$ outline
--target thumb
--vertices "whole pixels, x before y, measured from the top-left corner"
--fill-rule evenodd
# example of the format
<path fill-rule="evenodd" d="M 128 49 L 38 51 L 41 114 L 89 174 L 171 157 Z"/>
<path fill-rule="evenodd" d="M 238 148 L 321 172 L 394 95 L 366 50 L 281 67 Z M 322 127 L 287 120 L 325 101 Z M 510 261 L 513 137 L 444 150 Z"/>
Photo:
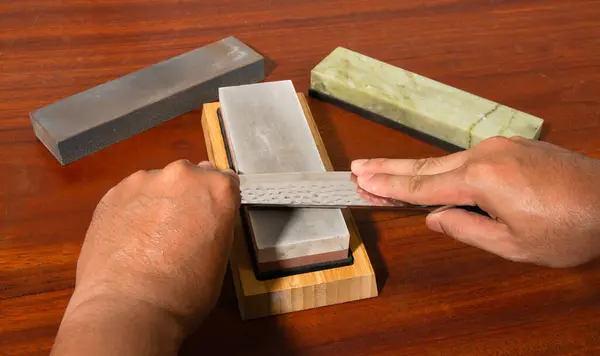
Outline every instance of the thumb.
<path fill-rule="evenodd" d="M 464 243 L 512 260 L 519 260 L 521 254 L 507 225 L 484 215 L 458 208 L 454 208 L 438 212 L 434 212 L 428 215 L 426 219 L 426 224 L 431 230 L 442 233 Z"/>

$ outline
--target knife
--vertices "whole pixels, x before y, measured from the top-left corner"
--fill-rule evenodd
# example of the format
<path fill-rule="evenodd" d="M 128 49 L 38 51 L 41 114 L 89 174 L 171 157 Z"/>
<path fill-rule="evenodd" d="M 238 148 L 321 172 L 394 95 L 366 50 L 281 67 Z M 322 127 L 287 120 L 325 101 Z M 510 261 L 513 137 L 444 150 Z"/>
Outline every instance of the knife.
<path fill-rule="evenodd" d="M 457 206 L 449 205 L 417 205 L 394 199 L 372 196 L 367 200 L 358 192 L 357 185 L 351 180 L 352 172 L 337 171 L 335 172 L 301 172 L 279 173 L 239 174 L 242 205 L 260 207 L 316 208 L 350 208 L 354 207 L 407 209 L 433 211 L 445 210 Z M 481 213 L 487 214 L 475 207 L 458 207 Z"/>

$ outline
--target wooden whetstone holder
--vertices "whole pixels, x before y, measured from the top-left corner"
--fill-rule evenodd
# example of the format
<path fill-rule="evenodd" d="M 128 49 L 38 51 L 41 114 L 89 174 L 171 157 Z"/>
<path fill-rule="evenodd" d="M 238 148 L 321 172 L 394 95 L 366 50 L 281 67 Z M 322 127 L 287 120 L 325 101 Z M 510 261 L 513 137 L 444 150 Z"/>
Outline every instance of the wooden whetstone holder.
<path fill-rule="evenodd" d="M 234 232 L 234 238 L 230 260 L 230 265 L 241 317 L 245 320 L 321 307 L 375 297 L 378 295 L 375 273 L 353 218 L 348 209 L 342 209 L 350 234 L 350 247 L 355 262 L 351 265 L 261 281 L 256 278 L 243 227 L 241 215 L 237 216 Z M 230 168 L 227 153 L 217 112 L 220 107 L 220 102 L 203 104 L 202 124 L 209 160 L 219 169 Z M 297 94 L 326 170 L 333 171 L 333 167 L 313 118 L 305 97 L 301 92 Z"/>

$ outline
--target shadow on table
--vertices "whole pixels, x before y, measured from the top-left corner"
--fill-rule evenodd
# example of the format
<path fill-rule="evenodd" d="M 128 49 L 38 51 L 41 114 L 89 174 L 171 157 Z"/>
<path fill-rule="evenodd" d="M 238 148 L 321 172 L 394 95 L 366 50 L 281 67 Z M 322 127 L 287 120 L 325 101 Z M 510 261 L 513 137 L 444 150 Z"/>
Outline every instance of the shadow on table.
<path fill-rule="evenodd" d="M 287 332 L 279 316 L 272 316 L 253 320 L 243 321 L 240 316 L 230 271 L 228 269 L 219 301 L 209 317 L 205 320 L 197 331 L 186 339 L 178 355 L 286 355 L 293 356 L 298 355 L 298 346 Z"/>
<path fill-rule="evenodd" d="M 378 232 L 375 226 L 375 222 L 371 221 L 365 222 L 365 219 L 361 217 L 362 212 L 353 212 L 353 216 L 357 221 L 357 226 L 359 233 L 364 245 L 374 270 L 376 278 L 378 291 L 380 294 L 388 278 L 388 268 L 382 256 L 379 245 L 379 239 Z"/>
<path fill-rule="evenodd" d="M 285 316 L 273 316 L 247 321 L 241 320 L 230 272 L 228 270 L 219 302 L 209 317 L 204 321 L 202 326 L 183 343 L 180 355 L 216 354 L 223 355 L 279 355 L 294 356 L 300 354 L 301 347 L 294 339 L 291 332 L 284 323 Z M 370 211 L 359 211 L 352 210 L 352 214 L 355 219 L 360 234 L 376 274 L 378 291 L 382 291 L 388 276 L 388 269 L 380 253 L 378 232 L 374 224 Z M 330 119 L 322 106 L 318 105 L 311 105 L 311 110 L 322 137 L 328 153 L 336 168 L 350 166 L 350 160 L 343 152 L 339 136 L 329 123 Z"/>
<path fill-rule="evenodd" d="M 249 48 L 263 56 L 264 60 L 264 66 L 265 78 L 266 78 L 276 69 L 277 65 L 273 59 L 264 53 L 267 51 L 262 51 L 253 45 L 246 43 L 246 44 Z"/>
<path fill-rule="evenodd" d="M 351 209 L 352 215 L 356 223 L 361 238 L 366 249 L 374 269 L 377 281 L 378 291 L 381 292 L 388 276 L 388 269 L 380 252 L 378 232 L 371 217 L 372 209 Z M 325 105 L 330 105 L 321 102 L 313 98 L 309 98 L 309 104 L 313 117 L 321 135 L 327 152 L 336 170 L 349 170 L 351 160 L 345 153 L 339 136 L 335 129 L 331 124 L 331 119 L 328 112 L 324 109 Z"/>

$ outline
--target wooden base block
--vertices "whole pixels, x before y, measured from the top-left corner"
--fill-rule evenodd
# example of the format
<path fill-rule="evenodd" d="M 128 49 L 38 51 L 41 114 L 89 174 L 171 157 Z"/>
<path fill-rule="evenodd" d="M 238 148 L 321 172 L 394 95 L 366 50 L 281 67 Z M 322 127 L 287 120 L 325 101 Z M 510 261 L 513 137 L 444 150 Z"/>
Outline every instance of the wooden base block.
<path fill-rule="evenodd" d="M 237 219 L 234 239 L 230 262 L 241 317 L 245 320 L 273 315 L 286 313 L 374 297 L 378 295 L 375 273 L 354 221 L 348 209 L 344 209 L 343 214 L 350 233 L 350 247 L 354 260 L 352 265 L 261 281 L 256 278 L 253 264 L 246 241 L 241 215 Z M 202 124 L 209 159 L 219 169 L 229 168 L 229 162 L 217 111 L 221 105 L 217 102 L 203 105 Z M 326 169 L 332 171 L 333 167 L 328 156 L 304 95 L 300 92 L 298 96 Z"/>

